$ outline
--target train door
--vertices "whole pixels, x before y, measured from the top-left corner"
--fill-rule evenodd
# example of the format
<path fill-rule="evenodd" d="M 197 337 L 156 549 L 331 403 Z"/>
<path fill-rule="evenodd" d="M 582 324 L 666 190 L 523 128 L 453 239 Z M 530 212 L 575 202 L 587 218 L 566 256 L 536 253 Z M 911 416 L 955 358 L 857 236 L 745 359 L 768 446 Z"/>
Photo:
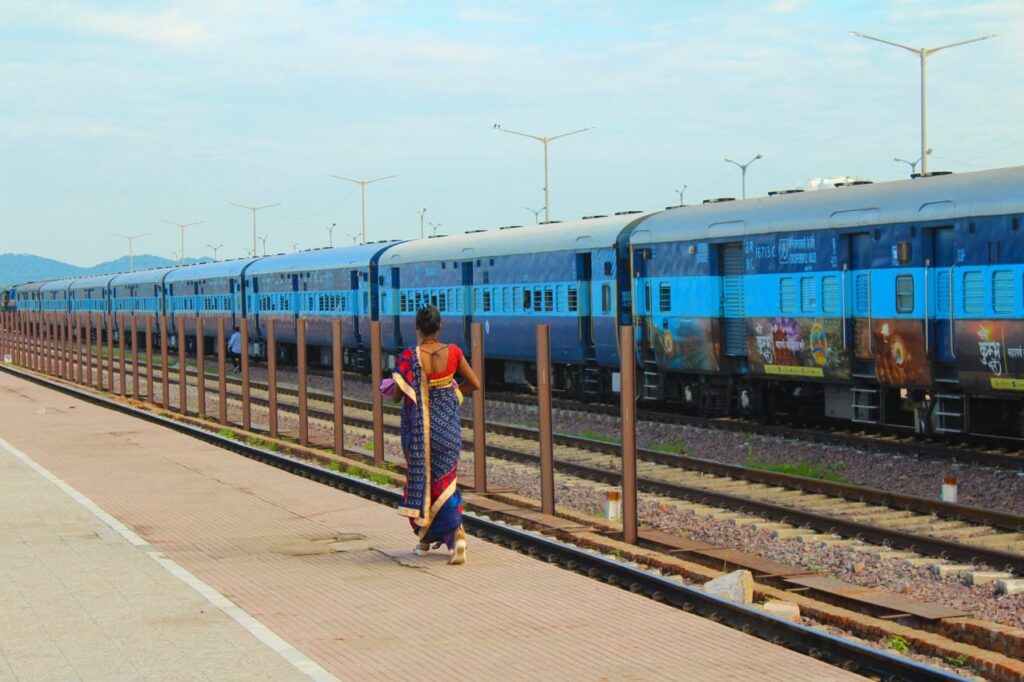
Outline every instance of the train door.
<path fill-rule="evenodd" d="M 396 350 L 405 347 L 403 339 L 401 325 L 401 314 L 402 312 L 400 303 L 402 299 L 401 293 L 400 274 L 400 268 L 396 267 L 391 267 L 391 288 L 392 296 L 391 309 L 392 321 L 394 332 L 394 342 Z M 382 308 L 381 313 L 382 317 L 386 313 Z M 384 300 L 382 296 L 381 302 L 383 308 Z"/>
<path fill-rule="evenodd" d="M 872 264 L 871 251 L 871 236 L 868 232 L 849 235 L 850 251 L 850 269 L 852 273 L 854 374 L 868 378 L 875 378 L 873 363 L 872 332 L 871 275 Z"/>
<path fill-rule="evenodd" d="M 575 300 L 574 302 L 570 292 L 570 309 L 575 302 L 578 320 L 579 342 L 585 348 L 587 359 L 595 358 L 593 331 L 593 321 L 591 309 L 592 253 L 576 253 L 576 276 L 577 280 Z"/>
<path fill-rule="evenodd" d="M 934 360 L 937 377 L 946 378 L 955 376 L 955 333 L 953 321 L 953 270 L 955 262 L 955 241 L 953 226 L 944 226 L 928 230 L 931 234 L 931 257 L 925 260 L 925 281 L 926 295 L 934 304 L 928 304 L 926 312 L 926 320 L 934 319 L 934 322 L 926 322 L 926 349 Z"/>
<path fill-rule="evenodd" d="M 632 300 L 634 335 L 638 345 L 637 349 L 640 354 L 640 361 L 648 360 L 647 355 L 652 354 L 653 350 L 650 332 L 648 326 L 652 303 L 652 286 L 648 278 L 648 260 L 651 254 L 651 248 L 638 248 L 632 250 L 632 259 L 633 287 L 635 294 Z"/>
<path fill-rule="evenodd" d="M 222 311 L 222 315 L 226 312 L 230 317 L 230 323 L 233 328 L 238 322 L 238 317 L 243 314 L 243 310 L 240 297 L 236 298 L 236 292 L 239 290 L 238 283 L 234 278 L 229 278 L 229 293 L 228 300 L 231 307 L 230 311 Z"/>
<path fill-rule="evenodd" d="M 463 333 L 464 337 L 463 344 L 463 348 L 471 348 L 471 326 L 473 319 L 473 300 L 472 296 L 473 282 L 473 260 L 468 260 L 462 263 L 463 312 Z"/>
<path fill-rule="evenodd" d="M 722 281 L 722 294 L 723 340 L 724 356 L 738 358 L 742 364 L 747 355 L 745 299 L 745 261 L 743 244 L 738 242 L 725 244 L 720 249 Z"/>

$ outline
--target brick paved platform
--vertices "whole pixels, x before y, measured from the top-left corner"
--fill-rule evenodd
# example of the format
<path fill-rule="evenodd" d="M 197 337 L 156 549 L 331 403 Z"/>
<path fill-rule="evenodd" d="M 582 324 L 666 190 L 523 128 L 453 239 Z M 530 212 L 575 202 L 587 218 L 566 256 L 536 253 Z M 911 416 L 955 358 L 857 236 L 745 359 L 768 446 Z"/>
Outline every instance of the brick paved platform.
<path fill-rule="evenodd" d="M 9 453 L 0 453 L 0 640 L 0 679 L 124 678 L 247 679 L 296 677 L 307 657 L 341 679 L 425 679 L 449 674 L 461 679 L 658 680 L 854 680 L 854 675 L 716 624 L 470 537 L 469 564 L 451 568 L 442 555 L 412 556 L 413 534 L 394 510 L 297 477 L 179 434 L 0 373 L 0 437 L 126 526 L 150 545 L 134 546 L 102 525 L 54 484 Z M 157 552 L 230 600 L 225 616 L 144 552 Z M 200 652 L 232 667 L 242 651 L 251 668 L 229 667 L 233 674 L 223 676 L 203 668 Z M 91 606 L 68 628 L 58 602 L 70 600 Z M 109 664 L 115 674 L 99 675 L 77 666 L 70 651 L 91 665 Z M 71 567 L 60 570 L 51 554 L 66 554 Z M 131 657 L 96 653 L 121 646 Z M 58 550 L 29 547 L 36 536 Z M 265 637 L 268 645 L 242 629 L 239 621 Z M 90 543 L 105 553 L 94 557 L 83 548 Z M 5 604 L 18 603 L 13 620 Z M 113 621 L 128 634 L 114 634 Z M 155 629 L 170 628 L 178 639 Z"/>

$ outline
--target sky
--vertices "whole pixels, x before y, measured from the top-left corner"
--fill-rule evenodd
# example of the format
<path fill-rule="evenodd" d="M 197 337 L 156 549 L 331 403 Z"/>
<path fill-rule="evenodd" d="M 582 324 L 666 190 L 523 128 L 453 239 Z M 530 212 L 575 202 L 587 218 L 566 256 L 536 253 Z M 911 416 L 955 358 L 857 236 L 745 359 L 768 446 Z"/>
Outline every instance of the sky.
<path fill-rule="evenodd" d="M 0 0 L 0 252 L 29 253 L 87 266 L 127 254 L 125 235 L 145 234 L 134 241 L 134 252 L 176 257 L 181 231 L 169 223 L 202 223 L 185 229 L 185 255 L 243 257 L 252 248 L 252 212 L 234 205 L 277 205 L 257 213 L 258 254 L 345 244 L 361 238 L 360 186 L 331 176 L 365 179 L 395 175 L 365 187 L 367 241 L 419 238 L 421 230 L 446 234 L 533 222 L 544 205 L 543 143 L 494 128 L 547 136 L 593 127 L 548 144 L 552 220 L 629 210 L 655 210 L 679 203 L 741 194 L 741 171 L 723 158 L 744 163 L 762 153 L 747 171 L 748 198 L 841 175 L 881 181 L 908 177 L 910 162 L 920 156 L 920 62 L 911 52 L 850 35 L 852 30 L 919 47 L 933 47 L 993 33 L 996 38 L 935 53 L 927 61 L 929 170 L 970 171 L 1024 164 L 1024 1 L 951 2 L 947 0 L 703 2 L 521 0 L 517 2 L 266 0 L 124 1 Z"/>

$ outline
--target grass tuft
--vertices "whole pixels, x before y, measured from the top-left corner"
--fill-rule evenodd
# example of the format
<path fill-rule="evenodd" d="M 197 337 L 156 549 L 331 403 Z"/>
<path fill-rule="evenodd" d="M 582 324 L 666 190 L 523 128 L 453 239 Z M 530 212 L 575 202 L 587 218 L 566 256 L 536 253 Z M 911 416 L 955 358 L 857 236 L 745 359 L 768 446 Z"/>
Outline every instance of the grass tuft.
<path fill-rule="evenodd" d="M 810 462 L 770 464 L 761 461 L 749 455 L 744 464 L 747 468 L 774 472 L 839 483 L 850 483 L 850 480 L 837 473 L 838 467 L 818 464 Z"/>

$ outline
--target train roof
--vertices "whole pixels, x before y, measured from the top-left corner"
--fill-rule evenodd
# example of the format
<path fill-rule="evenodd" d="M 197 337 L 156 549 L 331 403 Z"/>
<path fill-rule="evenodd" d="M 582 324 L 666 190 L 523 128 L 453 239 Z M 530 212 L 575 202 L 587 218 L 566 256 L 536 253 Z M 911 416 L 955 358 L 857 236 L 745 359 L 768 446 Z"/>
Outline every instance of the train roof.
<path fill-rule="evenodd" d="M 38 293 L 44 285 L 48 283 L 47 281 L 37 281 L 17 285 L 16 292 L 18 294 L 27 293 L 29 294 L 34 293 Z"/>
<path fill-rule="evenodd" d="M 400 243 L 397 241 L 384 244 L 379 243 L 320 249 L 290 254 L 283 254 L 262 258 L 246 269 L 246 276 L 284 272 L 301 272 L 344 268 L 367 267 L 374 256 Z"/>
<path fill-rule="evenodd" d="M 150 284 L 161 285 L 165 276 L 174 270 L 174 267 L 167 267 L 163 268 L 154 268 L 115 275 L 111 281 L 110 286 L 120 286 L 142 284 Z"/>
<path fill-rule="evenodd" d="M 114 274 L 103 274 L 74 279 L 70 285 L 68 290 L 73 291 L 92 288 L 99 286 L 106 287 L 115 276 Z"/>
<path fill-rule="evenodd" d="M 173 268 L 165 277 L 164 282 L 169 283 L 180 281 L 201 280 L 225 277 L 238 277 L 248 266 L 260 259 L 250 258 L 240 258 L 231 260 L 210 262 Z"/>
<path fill-rule="evenodd" d="M 638 212 L 619 215 L 597 217 L 574 221 L 500 229 L 405 242 L 392 247 L 379 260 L 381 265 L 399 265 L 412 262 L 446 261 L 480 257 L 489 257 L 546 252 L 571 251 L 615 246 L 617 236 L 631 223 L 644 216 Z"/>
<path fill-rule="evenodd" d="M 822 229 L 924 221 L 950 220 L 971 216 L 998 215 L 1024 212 L 1024 166 L 952 175 L 945 175 L 873 184 L 854 185 L 830 189 L 690 206 L 668 210 L 646 218 L 632 233 L 630 243 L 637 244 Z"/>
<path fill-rule="evenodd" d="M 51 280 L 43 283 L 40 288 L 40 292 L 59 291 L 66 291 L 70 289 L 70 286 L 77 278 L 61 278 L 63 279 Z"/>

